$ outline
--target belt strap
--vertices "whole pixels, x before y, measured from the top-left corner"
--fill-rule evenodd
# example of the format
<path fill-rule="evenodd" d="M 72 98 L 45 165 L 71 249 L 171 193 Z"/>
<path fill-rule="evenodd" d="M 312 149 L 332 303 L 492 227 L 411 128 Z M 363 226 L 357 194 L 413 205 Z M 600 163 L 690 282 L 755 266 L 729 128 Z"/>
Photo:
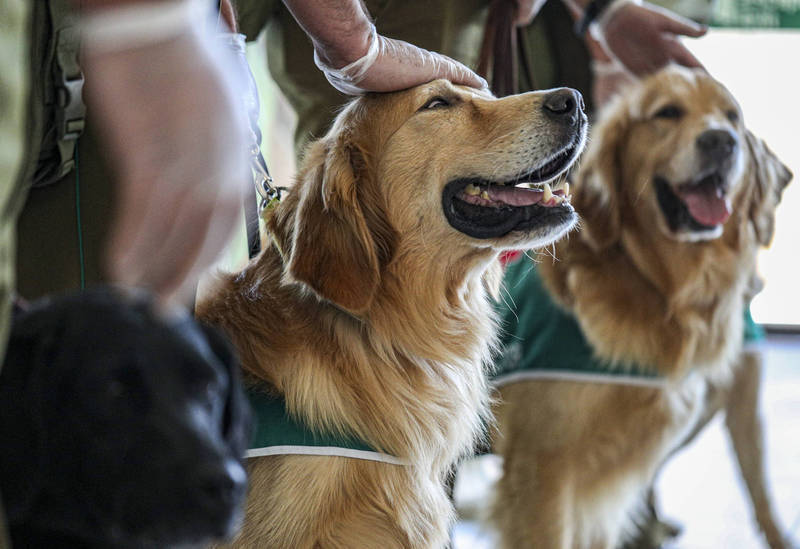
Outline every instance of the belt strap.
<path fill-rule="evenodd" d="M 77 16 L 65 0 L 50 0 L 50 15 L 53 35 L 52 46 L 54 50 L 52 70 L 53 82 L 55 90 L 54 105 L 54 115 L 57 135 L 56 140 L 60 158 L 60 165 L 54 177 L 60 178 L 70 172 L 75 166 L 74 156 L 76 143 L 85 126 L 85 106 L 82 100 L 84 80 L 78 61 L 80 46 L 80 32 Z"/>

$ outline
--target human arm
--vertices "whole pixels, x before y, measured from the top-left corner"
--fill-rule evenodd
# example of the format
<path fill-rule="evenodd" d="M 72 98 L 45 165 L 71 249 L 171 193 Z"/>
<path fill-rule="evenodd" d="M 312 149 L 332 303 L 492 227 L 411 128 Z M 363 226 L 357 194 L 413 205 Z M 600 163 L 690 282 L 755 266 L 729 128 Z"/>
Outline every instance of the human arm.
<path fill-rule="evenodd" d="M 241 76 L 232 69 L 235 65 L 224 46 L 216 40 L 214 23 L 209 21 L 211 2 L 176 1 L 144 2 L 133 0 L 83 0 L 84 37 L 81 61 L 86 79 L 85 99 L 98 128 L 117 179 L 114 218 L 107 251 L 107 270 L 112 281 L 125 285 L 147 287 L 167 299 L 178 296 L 182 300 L 189 297 L 198 275 L 216 259 L 240 214 L 244 184 L 248 180 L 246 117 L 237 90 Z"/>
<path fill-rule="evenodd" d="M 377 33 L 371 19 L 359 0 L 284 0 L 285 5 L 301 27 L 311 38 L 315 52 L 315 60 L 333 86 L 344 93 L 355 94 L 371 91 L 385 92 L 403 89 L 439 78 L 447 79 L 457 83 L 479 88 L 486 87 L 486 82 L 465 66 L 445 56 L 419 48 L 406 42 L 385 37 Z"/>
<path fill-rule="evenodd" d="M 680 36 L 701 37 L 707 32 L 706 27 L 663 8 L 640 0 L 615 0 L 602 11 L 591 27 L 592 34 L 604 47 L 608 53 L 616 59 L 631 73 L 640 76 L 653 72 L 671 62 L 691 67 L 703 66 L 680 41 Z M 566 4 L 583 13 L 589 4 L 590 0 L 564 0 Z"/>

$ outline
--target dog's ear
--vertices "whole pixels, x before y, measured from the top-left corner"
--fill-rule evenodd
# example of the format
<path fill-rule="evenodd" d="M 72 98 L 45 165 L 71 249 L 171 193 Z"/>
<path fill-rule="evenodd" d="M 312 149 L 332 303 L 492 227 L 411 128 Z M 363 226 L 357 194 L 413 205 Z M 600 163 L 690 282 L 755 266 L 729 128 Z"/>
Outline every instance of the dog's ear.
<path fill-rule="evenodd" d="M 592 129 L 593 146 L 583 157 L 576 178 L 572 203 L 581 218 L 580 233 L 579 237 L 588 243 L 593 250 L 600 252 L 610 247 L 619 240 L 621 220 L 620 205 L 621 180 L 622 176 L 619 150 L 626 138 L 629 124 L 629 115 L 621 104 Z"/>
<path fill-rule="evenodd" d="M 351 139 L 347 130 L 332 131 L 326 138 L 312 146 L 307 155 L 310 166 L 294 189 L 298 194 L 290 232 L 286 218 L 275 220 L 274 227 L 284 240 L 283 249 L 287 255 L 288 271 L 292 278 L 307 285 L 323 298 L 354 314 L 362 313 L 368 309 L 380 283 L 381 269 L 389 260 L 392 252 L 395 233 L 386 220 L 382 199 L 374 181 L 370 180 L 366 154 Z"/>
<path fill-rule="evenodd" d="M 776 208 L 781 199 L 782 193 L 784 189 L 792 179 L 793 174 L 761 140 L 748 131 L 746 137 L 751 165 L 751 176 L 754 180 L 752 196 L 749 209 L 749 218 L 753 226 L 757 240 L 763 246 L 767 246 L 771 242 L 774 232 L 774 221 Z"/>
<path fill-rule="evenodd" d="M 199 322 L 200 327 L 211 350 L 223 366 L 228 374 L 228 390 L 225 403 L 222 428 L 223 436 L 230 447 L 237 457 L 242 458 L 252 439 L 253 434 L 253 427 L 252 412 L 245 396 L 241 378 L 240 363 L 233 346 L 221 332 L 215 327 Z"/>

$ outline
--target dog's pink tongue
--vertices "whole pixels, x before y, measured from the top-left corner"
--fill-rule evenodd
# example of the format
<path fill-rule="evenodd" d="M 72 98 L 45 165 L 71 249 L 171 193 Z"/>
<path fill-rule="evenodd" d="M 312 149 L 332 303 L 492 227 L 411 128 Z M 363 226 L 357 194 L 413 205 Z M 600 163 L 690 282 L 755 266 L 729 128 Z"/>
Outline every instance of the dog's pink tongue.
<path fill-rule="evenodd" d="M 526 206 L 539 203 L 543 195 L 543 191 L 517 187 L 492 185 L 488 189 L 488 193 L 491 200 L 501 202 L 513 206 Z"/>
<path fill-rule="evenodd" d="M 679 191 L 679 195 L 688 209 L 691 216 L 698 222 L 706 226 L 714 226 L 722 224 L 728 219 L 731 214 L 730 202 L 722 195 L 722 192 L 715 189 L 696 189 L 690 190 Z"/>

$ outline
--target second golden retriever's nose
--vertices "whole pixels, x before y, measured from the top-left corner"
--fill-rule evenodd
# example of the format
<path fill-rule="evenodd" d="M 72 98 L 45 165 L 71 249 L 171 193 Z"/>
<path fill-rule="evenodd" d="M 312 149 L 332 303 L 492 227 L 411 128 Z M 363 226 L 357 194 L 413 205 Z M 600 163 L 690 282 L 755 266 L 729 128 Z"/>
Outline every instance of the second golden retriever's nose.
<path fill-rule="evenodd" d="M 696 140 L 696 144 L 701 153 L 713 160 L 724 160 L 731 156 L 737 145 L 736 137 L 729 130 L 723 129 L 715 129 L 713 130 L 707 130 L 700 134 Z"/>
<path fill-rule="evenodd" d="M 582 95 L 576 90 L 569 88 L 560 88 L 546 95 L 543 102 L 543 108 L 545 112 L 549 117 L 569 126 L 573 126 L 577 125 L 581 119 L 580 115 L 584 109 L 584 104 Z"/>

